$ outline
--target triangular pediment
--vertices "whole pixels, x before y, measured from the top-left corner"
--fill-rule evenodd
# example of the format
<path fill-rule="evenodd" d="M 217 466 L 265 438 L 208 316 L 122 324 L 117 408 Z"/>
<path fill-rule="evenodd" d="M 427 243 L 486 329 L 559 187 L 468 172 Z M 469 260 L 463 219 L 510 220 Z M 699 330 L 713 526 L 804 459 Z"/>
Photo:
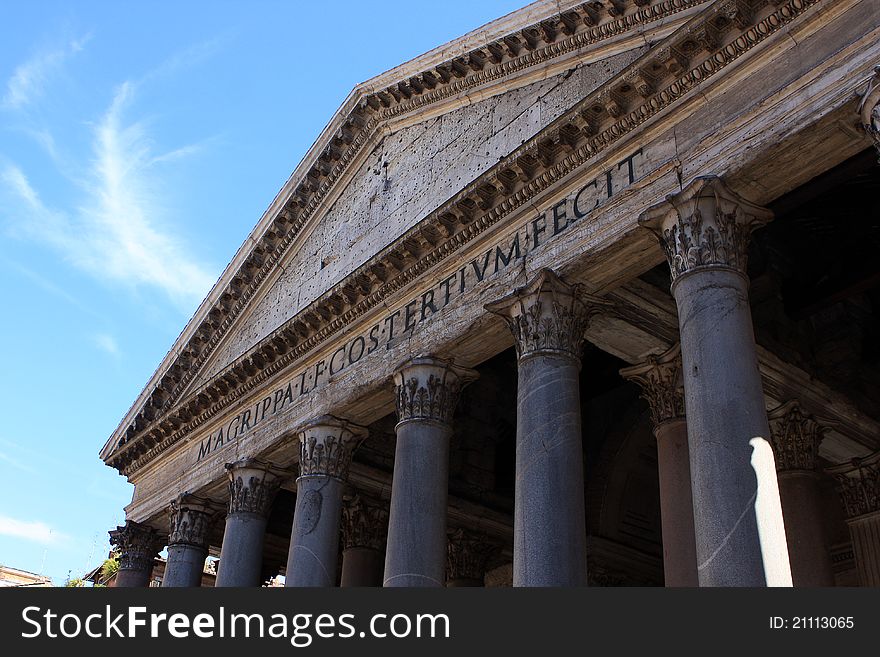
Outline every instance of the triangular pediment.
<path fill-rule="evenodd" d="M 245 242 L 100 454 L 122 470 L 181 432 L 201 412 L 233 389 L 252 369 L 310 341 L 330 321 L 370 296 L 412 256 L 432 249 L 568 149 L 653 89 L 643 66 L 622 82 L 618 78 L 649 52 L 648 38 L 661 42 L 708 4 L 705 0 L 646 3 L 634 0 L 599 3 L 538 2 L 361 85 L 352 92 Z M 434 220 L 420 232 L 413 232 L 431 214 Z M 613 79 L 616 87 L 597 95 Z M 587 96 L 595 96 L 589 107 L 582 107 Z M 497 170 L 508 159 L 509 168 Z"/>

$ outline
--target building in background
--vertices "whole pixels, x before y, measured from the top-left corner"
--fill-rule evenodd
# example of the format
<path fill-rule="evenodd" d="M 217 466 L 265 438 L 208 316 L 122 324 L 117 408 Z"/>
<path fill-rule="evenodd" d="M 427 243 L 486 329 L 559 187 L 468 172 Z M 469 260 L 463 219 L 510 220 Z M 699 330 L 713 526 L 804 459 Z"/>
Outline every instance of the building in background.
<path fill-rule="evenodd" d="M 257 586 L 282 573 L 288 586 L 487 586 L 516 585 L 819 586 L 880 584 L 880 322 L 878 191 L 880 187 L 880 6 L 871 0 L 608 0 L 585 2 L 536 2 L 354 88 L 262 217 L 100 453 L 135 486 L 125 525 L 110 533 L 121 555 L 117 586 L 146 586 L 157 552 L 167 545 L 164 586 L 200 586 L 206 555 L 220 557 L 217 586 Z"/>

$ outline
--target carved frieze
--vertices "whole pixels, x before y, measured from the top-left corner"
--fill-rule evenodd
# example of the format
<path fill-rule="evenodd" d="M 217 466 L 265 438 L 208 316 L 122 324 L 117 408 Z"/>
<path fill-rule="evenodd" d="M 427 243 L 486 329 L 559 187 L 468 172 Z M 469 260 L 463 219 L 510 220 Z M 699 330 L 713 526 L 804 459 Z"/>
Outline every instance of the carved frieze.
<path fill-rule="evenodd" d="M 124 526 L 120 526 L 109 532 L 110 542 L 119 552 L 119 566 L 121 570 L 133 570 L 146 571 L 151 569 L 155 558 L 163 546 L 163 540 L 156 530 L 146 525 L 128 520 Z"/>
<path fill-rule="evenodd" d="M 486 572 L 488 562 L 497 553 L 497 546 L 490 542 L 486 536 L 475 534 L 460 527 L 448 533 L 447 552 L 447 580 L 483 580 Z"/>
<path fill-rule="evenodd" d="M 300 446 L 300 476 L 327 476 L 346 481 L 353 450 L 367 435 L 367 429 L 350 422 L 328 415 L 319 418 L 303 426 L 297 433 Z"/>
<path fill-rule="evenodd" d="M 459 398 L 460 391 L 464 386 L 478 378 L 476 371 L 454 365 L 451 361 L 426 356 L 422 356 L 410 360 L 396 370 L 393 376 L 396 388 L 398 423 L 414 421 L 429 421 L 450 424 Z"/>
<path fill-rule="evenodd" d="M 217 505 L 210 500 L 188 494 L 184 494 L 172 501 L 170 509 L 170 531 L 168 545 L 187 545 L 200 548 L 207 548 L 211 529 L 219 514 Z"/>
<path fill-rule="evenodd" d="M 645 211 L 639 218 L 639 224 L 653 231 L 657 236 L 667 256 L 673 287 L 682 275 L 706 268 L 726 268 L 746 276 L 748 247 L 752 230 L 770 221 L 774 215 L 770 210 L 752 204 L 730 190 L 720 178 L 715 176 L 697 177 L 681 191 Z"/>
<path fill-rule="evenodd" d="M 556 355 L 574 359 L 579 365 L 584 335 L 592 315 L 610 306 L 610 302 L 583 292 L 579 287 L 566 284 L 552 270 L 544 269 L 529 284 L 497 302 L 485 305 L 485 309 L 504 318 L 514 337 L 517 355 L 520 360 L 537 355 Z"/>
<path fill-rule="evenodd" d="M 345 501 L 342 511 L 342 532 L 344 549 L 364 547 L 380 551 L 384 550 L 387 533 L 388 513 L 388 507 L 357 494 Z"/>
<path fill-rule="evenodd" d="M 819 423 L 810 415 L 804 412 L 797 400 L 792 400 L 768 412 L 768 417 L 777 471 L 813 471 L 817 465 L 818 449 L 824 433 L 828 428 Z"/>
<path fill-rule="evenodd" d="M 677 344 L 662 354 L 649 356 L 644 363 L 619 370 L 622 377 L 638 384 L 641 389 L 641 395 L 649 404 L 652 420 L 655 427 L 670 421 L 685 418 L 685 408 L 680 345 Z"/>
<path fill-rule="evenodd" d="M 839 491 L 848 519 L 853 520 L 871 514 L 880 512 L 880 450 L 866 457 L 854 459 L 849 463 L 831 467 L 826 470 L 835 477 Z"/>
<path fill-rule="evenodd" d="M 245 459 L 232 463 L 227 463 L 225 467 L 229 480 L 229 488 L 230 498 L 228 508 L 228 514 L 241 513 L 249 513 L 267 517 L 273 501 L 280 487 L 288 473 L 269 464 L 255 459 Z"/>

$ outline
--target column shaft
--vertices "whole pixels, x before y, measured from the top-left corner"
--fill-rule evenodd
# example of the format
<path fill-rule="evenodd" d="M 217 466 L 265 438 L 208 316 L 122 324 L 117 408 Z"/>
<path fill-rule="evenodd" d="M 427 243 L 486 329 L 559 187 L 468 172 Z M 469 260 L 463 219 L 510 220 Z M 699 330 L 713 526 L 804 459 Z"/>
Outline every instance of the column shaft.
<path fill-rule="evenodd" d="M 447 501 L 451 423 L 461 388 L 478 377 L 475 371 L 455 366 L 451 362 L 425 356 L 411 359 L 394 373 L 397 395 L 396 445 L 383 584 L 389 587 L 441 587 L 445 584 Z"/>
<path fill-rule="evenodd" d="M 398 427 L 397 432 L 385 565 L 384 586 L 395 587 L 426 587 L 443 586 L 445 581 L 447 511 L 450 427 L 439 423 L 413 422 Z"/>
<path fill-rule="evenodd" d="M 162 587 L 200 587 L 201 583 L 205 560 L 207 556 L 207 548 L 183 544 L 177 545 L 169 545 L 167 549 L 167 561 L 162 583 Z"/>
<path fill-rule="evenodd" d="M 256 587 L 261 585 L 264 541 L 266 525 L 272 502 L 286 473 L 266 463 L 252 458 L 225 465 L 230 479 L 230 500 L 222 546 L 218 573 L 215 587 Z"/>
<path fill-rule="evenodd" d="M 670 587 L 694 587 L 698 585 L 692 492 L 686 421 L 682 418 L 664 423 L 655 428 L 658 450 L 658 461 L 665 586 Z"/>
<path fill-rule="evenodd" d="M 513 579 L 514 586 L 584 586 L 587 582 L 583 463 L 579 383 L 580 359 L 584 335 L 591 316 L 608 303 L 562 281 L 550 269 L 540 271 L 532 281 L 504 299 L 486 306 L 487 310 L 501 316 L 513 333 L 518 360 L 517 423 Z"/>
<path fill-rule="evenodd" d="M 852 539 L 859 584 L 865 587 L 880 587 L 880 513 L 851 520 L 849 524 L 850 534 Z"/>
<path fill-rule="evenodd" d="M 788 547 L 790 553 L 791 569 L 793 585 L 797 587 L 813 587 L 834 586 L 834 576 L 828 547 L 825 538 L 825 529 L 822 512 L 821 491 L 816 473 L 808 471 L 779 471 L 778 479 Z"/>
<path fill-rule="evenodd" d="M 548 355 L 536 355 L 519 363 L 518 379 L 513 586 L 586 586 L 586 541 L 582 441 L 578 365 L 571 359 Z"/>
<path fill-rule="evenodd" d="M 368 435 L 366 429 L 332 416 L 323 416 L 305 425 L 298 431 L 300 476 L 297 480 L 297 498 L 285 579 L 285 586 L 335 586 L 338 556 L 344 482 L 347 478 L 353 448 Z"/>
<path fill-rule="evenodd" d="M 385 555 L 379 550 L 367 547 L 352 547 L 344 550 L 343 555 L 340 587 L 378 587 L 382 585 Z"/>
<path fill-rule="evenodd" d="M 750 230 L 770 219 L 773 214 L 738 197 L 716 177 L 702 177 L 643 214 L 639 221 L 656 232 L 666 252 L 672 274 L 672 291 L 678 311 L 691 470 L 698 577 L 701 586 L 791 586 L 791 576 L 778 487 L 748 299 L 747 254 Z"/>

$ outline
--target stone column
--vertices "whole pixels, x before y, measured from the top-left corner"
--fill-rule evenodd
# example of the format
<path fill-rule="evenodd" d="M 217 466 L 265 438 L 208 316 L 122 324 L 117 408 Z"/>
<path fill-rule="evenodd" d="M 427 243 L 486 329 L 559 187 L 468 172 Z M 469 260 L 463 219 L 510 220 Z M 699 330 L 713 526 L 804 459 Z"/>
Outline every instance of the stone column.
<path fill-rule="evenodd" d="M 169 540 L 167 550 L 167 562 L 162 583 L 162 587 L 200 587 L 207 553 L 210 530 L 218 514 L 217 506 L 210 500 L 185 493 L 172 502 Z"/>
<path fill-rule="evenodd" d="M 849 463 L 827 469 L 836 479 L 845 510 L 853 546 L 857 571 L 860 585 L 868 587 L 880 587 L 880 450 L 867 457 L 854 459 Z"/>
<path fill-rule="evenodd" d="M 816 470 L 819 444 L 825 429 L 811 417 L 803 412 L 798 402 L 792 400 L 769 412 L 769 419 L 790 560 L 793 585 L 797 587 L 810 587 L 831 586 L 835 584 L 829 547 L 826 538 L 823 516 L 819 474 Z"/>
<path fill-rule="evenodd" d="M 284 586 L 309 587 L 333 587 L 336 583 L 340 522 L 343 492 L 353 450 L 368 434 L 365 428 L 341 419 L 328 415 L 309 422 L 298 431 L 300 450 L 300 475 L 297 480 L 297 496 Z"/>
<path fill-rule="evenodd" d="M 388 511 L 384 506 L 357 493 L 347 500 L 343 507 L 343 545 L 341 583 L 341 587 L 382 587 L 385 552 L 385 539 L 388 521 Z"/>
<path fill-rule="evenodd" d="M 451 423 L 461 388 L 478 377 L 475 371 L 456 366 L 448 361 L 423 355 L 408 361 L 394 373 L 397 398 L 396 446 L 383 585 L 389 587 L 442 587 L 445 581 L 446 527 L 450 436 L 452 432 Z"/>
<path fill-rule="evenodd" d="M 288 473 L 265 462 L 255 459 L 243 459 L 225 466 L 229 479 L 230 498 L 217 578 L 215 587 L 256 587 L 261 585 L 262 563 L 266 524 L 273 500 Z"/>
<path fill-rule="evenodd" d="M 128 520 L 124 526 L 120 526 L 109 532 L 111 546 L 115 546 L 119 552 L 119 569 L 114 583 L 114 587 L 149 587 L 154 560 L 163 545 L 163 540 L 152 527 Z"/>
<path fill-rule="evenodd" d="M 651 356 L 642 364 L 620 370 L 623 377 L 638 384 L 650 408 L 654 434 L 657 440 L 665 586 L 670 587 L 698 587 L 692 491 L 681 365 L 680 345 L 676 344 L 668 351 L 658 356 Z"/>
<path fill-rule="evenodd" d="M 504 318 L 513 334 L 518 358 L 517 425 L 514 530 L 514 586 L 586 586 L 586 540 L 582 442 L 579 383 L 580 357 L 584 336 L 591 314 L 607 302 L 587 295 L 563 282 L 552 271 L 544 269 L 530 283 L 504 299 L 487 305 L 486 309 Z"/>
<path fill-rule="evenodd" d="M 447 587 L 485 587 L 485 576 L 488 560 L 492 557 L 495 547 L 486 538 L 467 531 L 461 527 L 449 533 L 447 552 Z"/>
<path fill-rule="evenodd" d="M 670 265 L 673 293 L 678 309 L 691 468 L 695 534 L 700 586 L 791 586 L 791 574 L 767 417 L 748 298 L 747 253 L 750 231 L 770 220 L 773 214 L 738 197 L 717 177 L 699 177 L 674 196 L 644 212 L 638 222 L 657 233 Z"/>

